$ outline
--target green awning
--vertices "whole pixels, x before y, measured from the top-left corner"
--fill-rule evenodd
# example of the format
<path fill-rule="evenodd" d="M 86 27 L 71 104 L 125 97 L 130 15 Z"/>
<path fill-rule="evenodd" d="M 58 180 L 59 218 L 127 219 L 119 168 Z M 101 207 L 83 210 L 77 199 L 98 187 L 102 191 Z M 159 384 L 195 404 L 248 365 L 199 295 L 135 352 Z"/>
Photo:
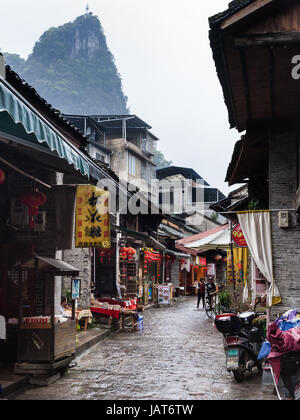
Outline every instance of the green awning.
<path fill-rule="evenodd" d="M 20 98 L 1 81 L 0 86 L 0 131 L 5 132 L 16 137 L 20 137 L 32 144 L 42 144 L 49 148 L 52 152 L 55 151 L 59 157 L 65 159 L 69 164 L 74 166 L 76 170 L 80 171 L 82 175 L 90 177 L 89 163 L 87 158 L 68 141 L 58 134 L 55 128 L 51 128 L 51 124 L 47 122 L 44 118 L 36 113 Z"/>

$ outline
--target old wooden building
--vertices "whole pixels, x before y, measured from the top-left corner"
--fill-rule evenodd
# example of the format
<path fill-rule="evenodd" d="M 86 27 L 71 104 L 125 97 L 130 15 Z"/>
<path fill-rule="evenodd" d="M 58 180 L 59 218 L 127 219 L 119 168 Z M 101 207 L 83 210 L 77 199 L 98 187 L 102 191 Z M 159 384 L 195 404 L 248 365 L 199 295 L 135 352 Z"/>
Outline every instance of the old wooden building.
<path fill-rule="evenodd" d="M 0 226 L 0 314 L 5 318 L 6 328 L 6 341 L 0 340 L 0 359 L 12 361 L 18 360 L 23 361 L 30 357 L 25 351 L 32 347 L 31 357 L 38 360 L 47 356 L 47 361 L 64 354 L 64 339 L 60 342 L 61 348 L 56 355 L 55 332 L 59 319 L 62 289 L 62 278 L 66 275 L 80 275 L 83 283 L 86 269 L 80 257 L 70 266 L 68 252 L 74 248 L 74 225 L 76 184 L 96 184 L 99 179 L 114 176 L 111 172 L 97 164 L 89 157 L 85 150 L 87 139 L 73 126 L 68 122 L 30 86 L 5 64 L 2 56 L 0 56 Z M 73 323 L 69 325 L 72 333 L 72 352 L 75 348 L 75 329 Z M 35 341 L 24 331 L 30 330 Z M 66 323 L 61 336 L 67 333 Z M 43 329 L 51 330 L 49 334 L 43 333 Z M 26 336 L 28 340 L 25 345 L 22 339 Z M 89 295 L 90 283 L 86 287 Z M 30 266 L 26 265 L 29 261 L 33 261 Z M 89 272 L 86 279 L 90 282 Z M 70 288 L 70 277 L 67 286 Z"/>
<path fill-rule="evenodd" d="M 277 284 L 282 301 L 274 310 L 283 311 L 300 305 L 299 269 L 300 265 L 300 241 L 297 192 L 300 185 L 299 156 L 299 116 L 300 94 L 300 2 L 296 0 L 243 0 L 230 2 L 227 10 L 210 18 L 210 41 L 217 72 L 223 91 L 224 98 L 228 111 L 230 127 L 245 133 L 240 141 L 236 144 L 226 178 L 229 184 L 247 182 L 249 187 L 249 202 L 252 210 L 269 210 L 271 222 L 273 281 Z"/>

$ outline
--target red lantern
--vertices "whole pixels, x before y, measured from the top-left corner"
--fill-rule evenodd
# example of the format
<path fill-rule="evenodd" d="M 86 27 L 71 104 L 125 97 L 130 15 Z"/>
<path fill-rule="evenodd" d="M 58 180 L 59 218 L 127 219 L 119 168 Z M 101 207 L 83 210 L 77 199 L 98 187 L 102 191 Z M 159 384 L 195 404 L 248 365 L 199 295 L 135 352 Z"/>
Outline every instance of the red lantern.
<path fill-rule="evenodd" d="M 127 248 L 123 247 L 121 248 L 120 249 L 120 257 L 123 261 L 124 260 L 127 258 Z"/>
<path fill-rule="evenodd" d="M 132 260 L 133 256 L 134 255 L 136 254 L 136 250 L 134 248 L 130 248 L 130 246 L 127 250 L 128 259 L 131 260 Z"/>
<path fill-rule="evenodd" d="M 0 184 L 1 184 L 5 181 L 6 177 L 6 176 L 5 172 L 1 169 L 0 170 Z"/>
<path fill-rule="evenodd" d="M 45 194 L 37 190 L 35 191 L 30 191 L 26 192 L 22 195 L 21 200 L 24 205 L 28 207 L 28 212 L 30 220 L 29 224 L 30 228 L 34 228 L 34 216 L 38 215 L 38 211 L 40 206 L 44 205 L 47 200 L 47 198 Z"/>

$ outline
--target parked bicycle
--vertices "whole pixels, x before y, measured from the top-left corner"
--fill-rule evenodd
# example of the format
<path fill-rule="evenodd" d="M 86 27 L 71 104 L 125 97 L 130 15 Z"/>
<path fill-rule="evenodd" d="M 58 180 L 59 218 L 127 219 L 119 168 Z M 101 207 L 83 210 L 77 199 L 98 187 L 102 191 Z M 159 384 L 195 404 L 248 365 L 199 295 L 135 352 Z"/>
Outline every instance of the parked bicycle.
<path fill-rule="evenodd" d="M 205 310 L 208 317 L 209 318 L 213 318 L 214 320 L 216 316 L 222 313 L 226 312 L 230 312 L 229 307 L 230 297 L 228 296 L 228 292 L 226 293 L 225 287 L 226 286 L 222 285 L 221 286 L 217 286 L 217 289 L 213 292 L 207 293 L 205 299 Z"/>
<path fill-rule="evenodd" d="M 218 304 L 218 291 L 216 291 L 209 294 L 207 293 L 205 297 L 205 311 L 209 319 L 214 319 L 218 311 L 217 312 Z"/>

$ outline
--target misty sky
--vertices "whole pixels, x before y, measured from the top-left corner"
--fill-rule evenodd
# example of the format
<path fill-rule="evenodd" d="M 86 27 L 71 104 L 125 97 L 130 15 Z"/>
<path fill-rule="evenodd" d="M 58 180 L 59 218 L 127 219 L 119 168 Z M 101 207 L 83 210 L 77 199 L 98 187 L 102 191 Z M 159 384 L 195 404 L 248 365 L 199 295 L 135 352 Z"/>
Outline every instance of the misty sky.
<path fill-rule="evenodd" d="M 99 17 L 111 51 L 122 79 L 124 93 L 128 96 L 130 112 L 137 115 L 152 126 L 152 131 L 160 140 L 157 146 L 174 165 L 194 168 L 209 184 L 217 187 L 226 194 L 230 191 L 224 181 L 228 165 L 231 159 L 234 143 L 241 137 L 236 130 L 230 130 L 221 87 L 217 78 L 208 39 L 208 17 L 227 8 L 229 0 L 211 0 L 207 2 L 199 0 L 113 0 L 1 0 L 0 49 L 5 52 L 18 53 L 25 59 L 31 52 L 36 41 L 50 27 L 55 27 L 73 20 L 84 12 L 88 2 L 91 11 Z"/>

